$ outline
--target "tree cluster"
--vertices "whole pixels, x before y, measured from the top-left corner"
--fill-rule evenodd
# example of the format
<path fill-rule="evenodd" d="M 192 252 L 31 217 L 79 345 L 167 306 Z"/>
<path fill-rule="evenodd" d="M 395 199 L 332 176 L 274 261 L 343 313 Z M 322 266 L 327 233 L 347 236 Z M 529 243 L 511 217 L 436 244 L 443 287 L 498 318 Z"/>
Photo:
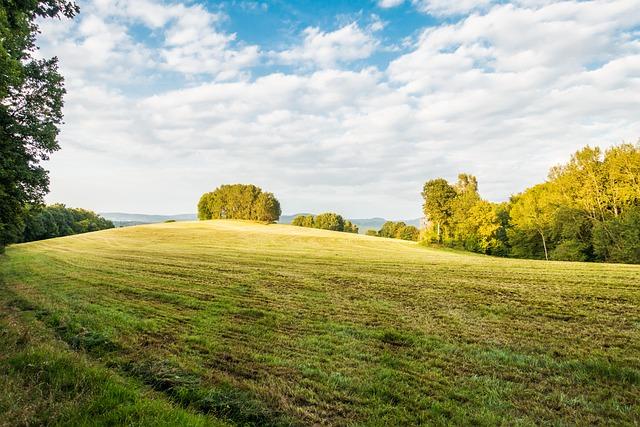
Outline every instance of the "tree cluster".
<path fill-rule="evenodd" d="M 280 204 L 273 194 L 268 192 L 264 192 L 258 187 L 254 185 L 236 184 L 222 185 L 213 191 L 203 194 L 200 199 L 198 205 L 198 217 L 200 220 L 217 219 L 240 219 L 270 222 L 274 222 L 278 220 L 281 214 Z"/>
<path fill-rule="evenodd" d="M 79 11 L 76 5 L 70 2 L 59 0 L 3 1 L 0 5 L 0 93 L 0 252 L 7 243 L 19 240 L 24 218 L 25 204 L 42 204 L 43 197 L 48 191 L 48 173 L 39 163 L 48 158 L 51 153 L 59 149 L 57 138 L 62 118 L 63 96 L 65 92 L 62 77 L 58 71 L 57 58 L 43 59 L 34 57 L 36 36 L 38 32 L 37 21 L 42 18 L 72 17 Z"/>
<path fill-rule="evenodd" d="M 386 221 L 378 231 L 372 230 L 368 230 L 367 235 L 382 237 L 394 238 L 413 241 L 417 241 L 420 235 L 419 231 L 415 226 L 409 225 L 402 221 L 395 222 L 393 221 Z"/>
<path fill-rule="evenodd" d="M 622 144 L 603 151 L 598 148 L 587 147 L 574 154 L 568 163 L 551 169 L 548 180 L 511 197 L 509 202 L 496 204 L 480 199 L 476 178 L 462 173 L 456 184 L 452 185 L 442 178 L 428 181 L 423 188 L 424 212 L 430 222 L 426 235 L 428 240 L 477 252 L 497 255 L 539 259 L 640 263 L 640 144 Z"/>
<path fill-rule="evenodd" d="M 353 233 L 358 233 L 358 227 L 350 221 L 345 219 L 340 214 L 330 212 L 328 213 L 323 213 L 315 216 L 313 215 L 299 215 L 294 218 L 291 225 L 306 227 L 337 231 Z"/>
<path fill-rule="evenodd" d="M 77 208 L 68 208 L 63 204 L 55 204 L 45 207 L 33 206 L 27 207 L 25 214 L 24 227 L 23 225 L 21 236 L 18 241 L 26 242 L 96 231 L 106 229 L 114 228 L 114 224 L 110 221 L 98 215 L 93 211 Z"/>

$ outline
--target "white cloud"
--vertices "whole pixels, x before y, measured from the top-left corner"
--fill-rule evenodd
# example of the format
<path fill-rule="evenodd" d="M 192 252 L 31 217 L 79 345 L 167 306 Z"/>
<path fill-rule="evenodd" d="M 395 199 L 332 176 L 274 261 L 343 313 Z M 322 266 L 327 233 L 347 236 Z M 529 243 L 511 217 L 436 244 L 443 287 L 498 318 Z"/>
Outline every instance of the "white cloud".
<path fill-rule="evenodd" d="M 147 0 L 94 0 L 82 6 L 82 13 L 70 24 L 64 21 L 50 20 L 41 22 L 45 35 L 42 39 L 44 52 L 51 51 L 64 58 L 65 72 L 75 76 L 91 69 L 91 78 L 95 78 L 94 71 L 103 72 L 111 79 L 131 80 L 138 72 L 144 79 L 150 69 L 182 73 L 188 75 L 209 75 L 221 80 L 247 75 L 251 67 L 258 63 L 260 56 L 259 48 L 254 45 L 246 45 L 236 40 L 236 35 L 223 32 L 217 28 L 224 18 L 221 14 L 210 12 L 200 5 L 169 4 Z M 149 28 L 161 41 L 160 45 L 143 44 L 134 40 L 130 25 L 141 24 Z"/>
<path fill-rule="evenodd" d="M 421 185 L 426 179 L 442 176 L 451 180 L 462 170 L 478 175 L 482 194 L 496 201 L 545 178 L 548 168 L 585 144 L 606 145 L 640 137 L 640 111 L 636 97 L 640 90 L 639 0 L 553 2 L 526 0 L 476 9 L 457 3 L 458 8 L 474 14 L 426 29 L 385 68 L 366 65 L 353 69 L 353 61 L 364 61 L 379 48 L 372 26 L 364 28 L 353 22 L 331 33 L 312 26 L 303 32 L 301 44 L 281 52 L 270 52 L 271 59 L 293 65 L 294 72 L 275 71 L 261 76 L 248 77 L 261 54 L 261 47 L 243 44 L 236 35 L 219 30 L 224 16 L 199 7 L 158 3 L 96 0 L 74 24 L 52 23 L 43 27 L 44 54 L 59 54 L 68 89 L 61 151 L 51 163 L 53 191 L 49 199 L 100 210 L 126 210 L 144 212 L 191 212 L 200 193 L 225 182 L 253 182 L 278 194 L 285 212 L 335 210 L 350 216 L 418 217 Z M 150 86 L 143 93 L 118 87 L 166 70 L 189 77 L 205 69 L 208 77 L 189 80 L 186 85 Z M 154 43 L 133 39 L 129 26 L 142 23 L 151 30 Z M 434 14 L 438 2 L 428 2 Z"/>
<path fill-rule="evenodd" d="M 321 67 L 334 67 L 338 64 L 368 58 L 375 50 L 378 45 L 377 41 L 371 33 L 363 31 L 357 23 L 353 22 L 333 32 L 324 32 L 315 27 L 309 27 L 304 30 L 304 39 L 302 44 L 291 49 L 272 54 L 281 62 L 287 64 L 307 64 L 311 63 Z M 379 21 L 374 21 L 371 31 L 381 29 Z"/>
<path fill-rule="evenodd" d="M 378 2 L 378 6 L 382 8 L 391 8 L 396 7 L 404 3 L 404 0 L 379 0 Z"/>
<path fill-rule="evenodd" d="M 216 25 L 221 18 L 218 14 L 209 13 L 202 6 L 197 5 L 189 7 L 180 7 L 165 33 L 165 47 L 160 51 L 164 61 L 162 65 L 167 69 L 187 74 L 197 74 L 208 73 L 224 80 L 236 77 L 258 62 L 260 53 L 258 47 L 253 45 L 233 47 L 232 45 L 236 38 L 236 34 L 226 34 L 216 30 Z"/>
<path fill-rule="evenodd" d="M 426 13 L 436 16 L 440 16 L 463 15 L 472 12 L 486 9 L 490 4 L 494 2 L 493 0 L 421 0 L 412 0 L 412 4 L 420 11 Z"/>

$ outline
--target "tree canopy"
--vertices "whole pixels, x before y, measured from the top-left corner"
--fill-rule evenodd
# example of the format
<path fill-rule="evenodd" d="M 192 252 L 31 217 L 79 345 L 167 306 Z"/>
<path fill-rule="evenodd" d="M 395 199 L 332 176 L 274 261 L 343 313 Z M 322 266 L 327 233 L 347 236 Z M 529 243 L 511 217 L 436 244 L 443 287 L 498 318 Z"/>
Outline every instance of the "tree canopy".
<path fill-rule="evenodd" d="M 19 241 L 26 242 L 83 233 L 101 230 L 105 229 L 114 228 L 114 224 L 110 221 L 98 215 L 93 211 L 77 208 L 68 208 L 63 204 L 54 204 L 46 207 L 34 206 L 27 207 L 26 212 L 23 231 Z"/>
<path fill-rule="evenodd" d="M 0 7 L 0 103 L 0 249 L 9 242 L 19 240 L 26 204 L 40 204 L 48 190 L 48 173 L 39 163 L 47 159 L 51 153 L 59 149 L 57 139 L 62 118 L 63 96 L 65 92 L 62 76 L 58 72 L 57 58 L 43 59 L 35 58 L 33 54 L 36 50 L 35 40 L 38 30 L 37 21 L 43 18 L 72 17 L 79 11 L 75 3 L 59 0 L 3 1 Z"/>
<path fill-rule="evenodd" d="M 614 146 L 604 151 L 597 147 L 585 147 L 574 154 L 567 164 L 551 168 L 548 180 L 511 197 L 508 203 L 491 203 L 482 199 L 478 192 L 477 180 L 472 175 L 460 174 L 457 184 L 451 185 L 442 178 L 426 182 L 423 193 L 425 213 L 431 224 L 426 236 L 432 241 L 483 253 L 519 257 L 579 261 L 598 261 L 640 263 L 640 143 Z"/>
<path fill-rule="evenodd" d="M 393 221 L 387 221 L 382 225 L 381 229 L 376 232 L 368 233 L 367 234 L 376 236 L 381 237 L 394 238 L 406 240 L 417 241 L 419 237 L 419 230 L 415 226 L 409 225 L 402 221 L 395 222 Z"/>
<path fill-rule="evenodd" d="M 217 219 L 240 219 L 261 221 L 268 222 L 274 222 L 278 220 L 281 214 L 281 210 L 279 202 L 272 193 L 262 191 L 259 187 L 249 184 L 232 184 L 230 185 L 222 185 L 213 191 L 203 194 L 200 199 L 198 205 L 198 217 L 200 220 Z"/>
<path fill-rule="evenodd" d="M 299 215 L 294 218 L 291 225 L 314 228 L 353 233 L 358 233 L 359 230 L 357 226 L 350 221 L 345 219 L 339 214 L 331 212 L 327 212 L 315 216 L 313 215 Z"/>

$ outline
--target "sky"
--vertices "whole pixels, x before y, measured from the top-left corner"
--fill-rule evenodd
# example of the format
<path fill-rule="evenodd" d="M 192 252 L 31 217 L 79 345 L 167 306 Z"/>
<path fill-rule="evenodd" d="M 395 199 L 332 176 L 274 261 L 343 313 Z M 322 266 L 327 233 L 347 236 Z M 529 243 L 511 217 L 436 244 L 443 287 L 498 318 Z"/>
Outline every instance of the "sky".
<path fill-rule="evenodd" d="M 481 195 L 491 201 L 507 201 L 510 195 L 545 180 L 550 167 L 567 161 L 572 153 L 586 145 L 605 147 L 640 139 L 640 0 L 558 1 L 427 0 L 245 1 L 80 0 L 81 13 L 73 20 L 42 20 L 38 56 L 58 56 L 67 91 L 59 150 L 46 164 L 52 181 L 47 201 L 104 212 L 173 214 L 195 212 L 200 195 L 226 183 L 253 183 L 277 195 L 284 213 L 335 211 L 349 217 L 415 218 L 421 216 L 421 189 L 426 180 L 442 177 L 454 182 L 459 172 L 477 175 Z"/>

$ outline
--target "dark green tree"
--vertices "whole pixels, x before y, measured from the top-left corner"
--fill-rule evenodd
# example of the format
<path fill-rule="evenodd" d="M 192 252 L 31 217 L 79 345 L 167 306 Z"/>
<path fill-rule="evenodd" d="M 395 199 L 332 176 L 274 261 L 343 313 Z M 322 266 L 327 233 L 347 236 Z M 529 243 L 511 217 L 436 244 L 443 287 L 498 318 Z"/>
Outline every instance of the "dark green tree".
<path fill-rule="evenodd" d="M 65 236 L 101 230 L 105 229 L 114 228 L 114 224 L 92 211 L 78 208 L 68 208 L 62 204 L 56 204 L 45 207 L 37 206 L 28 206 L 25 210 L 24 229 L 19 240 L 25 242 Z"/>
<path fill-rule="evenodd" d="M 39 163 L 46 160 L 51 153 L 59 149 L 57 138 L 62 120 L 62 112 L 64 89 L 62 76 L 58 72 L 57 58 L 37 59 L 32 56 L 36 49 L 35 40 L 38 31 L 37 20 L 42 18 L 73 17 L 79 10 L 74 3 L 61 0 L 13 0 L 0 3 L 0 210 L 0 250 L 8 243 L 19 238 L 26 204 L 40 204 L 48 190 L 48 173 Z"/>

